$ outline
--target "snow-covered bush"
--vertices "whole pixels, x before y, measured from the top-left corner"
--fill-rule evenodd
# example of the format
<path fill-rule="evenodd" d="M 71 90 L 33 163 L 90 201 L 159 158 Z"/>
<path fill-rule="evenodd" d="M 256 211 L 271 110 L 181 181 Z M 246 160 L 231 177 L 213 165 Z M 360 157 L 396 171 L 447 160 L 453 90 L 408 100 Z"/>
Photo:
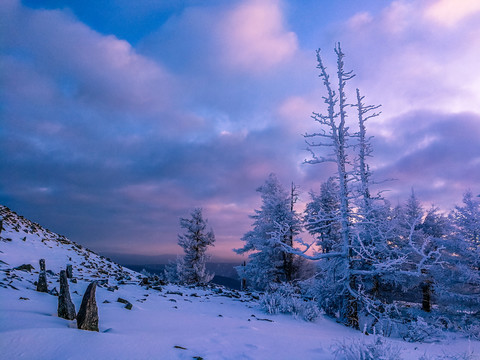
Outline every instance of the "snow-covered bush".
<path fill-rule="evenodd" d="M 178 256 L 177 255 L 176 261 L 170 261 L 165 267 L 164 274 L 164 278 L 165 278 L 167 282 L 174 283 L 179 283 L 180 281 L 179 273 L 180 273 L 183 266 L 184 261 L 182 257 Z"/>
<path fill-rule="evenodd" d="M 418 359 L 421 360 L 477 360 L 478 356 L 473 350 L 469 349 L 464 352 L 453 354 L 446 354 L 438 356 L 432 357 L 425 355 L 424 355 Z"/>
<path fill-rule="evenodd" d="M 480 341 L 480 325 L 478 324 L 468 324 L 464 329 L 464 331 L 469 338 Z"/>
<path fill-rule="evenodd" d="M 287 284 L 273 285 L 260 299 L 260 305 L 263 310 L 270 314 L 277 314 L 281 313 L 286 314 L 292 314 L 296 317 L 300 317 L 307 321 L 314 321 L 319 316 L 320 312 L 315 302 L 304 299 L 294 286 Z"/>
<path fill-rule="evenodd" d="M 442 337 L 442 333 L 440 329 L 434 325 L 429 323 L 422 317 L 418 316 L 416 320 L 413 320 L 402 326 L 399 329 L 399 334 L 405 341 L 412 342 L 427 342 Z"/>
<path fill-rule="evenodd" d="M 400 358 L 401 348 L 395 345 L 387 343 L 383 337 L 375 336 L 372 340 L 360 339 L 342 340 L 344 341 L 339 342 L 332 346 L 333 354 L 335 355 L 335 359 L 342 360 L 397 360 Z"/>

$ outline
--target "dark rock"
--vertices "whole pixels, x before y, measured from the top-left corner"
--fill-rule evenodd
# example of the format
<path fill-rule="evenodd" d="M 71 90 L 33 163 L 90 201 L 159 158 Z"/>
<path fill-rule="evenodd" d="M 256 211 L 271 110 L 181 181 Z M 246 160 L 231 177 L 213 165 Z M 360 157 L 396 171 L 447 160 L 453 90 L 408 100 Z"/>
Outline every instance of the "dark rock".
<path fill-rule="evenodd" d="M 124 303 L 122 304 L 127 304 L 130 302 L 124 299 L 119 297 L 117 300 L 117 302 Z"/>
<path fill-rule="evenodd" d="M 274 322 L 273 320 L 266 318 L 255 318 L 259 321 Z"/>
<path fill-rule="evenodd" d="M 39 260 L 40 268 L 41 273 L 42 271 L 46 271 L 45 260 L 46 259 L 41 259 Z"/>
<path fill-rule="evenodd" d="M 126 309 L 131 310 L 133 306 L 131 303 L 127 303 L 125 306 Z"/>
<path fill-rule="evenodd" d="M 176 295 L 183 296 L 183 293 L 178 291 L 167 291 L 166 294 Z"/>
<path fill-rule="evenodd" d="M 26 271 L 31 272 L 34 267 L 30 264 L 23 264 L 19 266 L 13 269 L 17 270 Z"/>
<path fill-rule="evenodd" d="M 103 303 L 110 303 L 110 301 L 106 300 L 104 300 Z"/>
<path fill-rule="evenodd" d="M 51 270 L 47 270 L 46 273 L 52 276 L 53 276 L 57 275 Z"/>
<path fill-rule="evenodd" d="M 96 284 L 95 280 L 88 285 L 88 286 L 83 297 L 81 305 L 79 311 L 77 315 L 77 325 L 78 329 L 93 331 L 99 331 L 98 324 L 98 309 L 95 298 Z"/>
<path fill-rule="evenodd" d="M 40 271 L 38 280 L 36 288 L 37 291 L 47 293 L 48 291 L 47 281 L 46 276 L 46 272 L 44 271 Z"/>
<path fill-rule="evenodd" d="M 71 281 L 73 283 L 77 283 L 77 279 L 76 278 L 72 278 Z"/>
<path fill-rule="evenodd" d="M 65 319 L 69 320 L 73 320 L 76 316 L 76 312 L 75 307 L 71 299 L 69 289 L 68 281 L 66 271 L 62 270 L 60 273 L 60 294 L 58 298 L 58 316 Z"/>
<path fill-rule="evenodd" d="M 31 300 L 29 298 L 23 297 L 19 297 L 20 300 Z"/>
<path fill-rule="evenodd" d="M 39 262 L 40 268 L 39 279 L 37 283 L 37 286 L 36 290 L 40 292 L 48 292 L 48 290 L 46 274 L 45 259 L 40 259 Z"/>
<path fill-rule="evenodd" d="M 51 295 L 55 296 L 59 296 L 59 294 L 55 286 L 54 288 L 49 291 L 48 293 Z"/>
<path fill-rule="evenodd" d="M 67 264 L 66 270 L 66 274 L 67 278 L 73 278 L 73 266 L 71 264 Z"/>

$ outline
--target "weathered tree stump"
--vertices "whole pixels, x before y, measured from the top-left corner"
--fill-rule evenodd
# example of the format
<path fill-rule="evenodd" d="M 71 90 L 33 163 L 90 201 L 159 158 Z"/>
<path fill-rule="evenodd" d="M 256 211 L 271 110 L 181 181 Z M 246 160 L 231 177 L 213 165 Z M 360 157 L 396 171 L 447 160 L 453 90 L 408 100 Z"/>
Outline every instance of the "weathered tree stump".
<path fill-rule="evenodd" d="M 73 278 L 73 268 L 71 264 L 67 264 L 66 270 L 66 274 L 67 278 Z"/>
<path fill-rule="evenodd" d="M 96 284 L 95 280 L 88 285 L 88 286 L 83 297 L 81 305 L 79 311 L 77 315 L 77 328 L 79 329 L 93 331 L 99 331 L 98 324 L 98 309 L 95 298 Z"/>
<path fill-rule="evenodd" d="M 69 289 L 67 274 L 65 270 L 60 270 L 60 293 L 58 299 L 58 310 L 57 312 L 59 317 L 69 320 L 75 319 L 76 315 L 75 307 L 71 299 Z"/>

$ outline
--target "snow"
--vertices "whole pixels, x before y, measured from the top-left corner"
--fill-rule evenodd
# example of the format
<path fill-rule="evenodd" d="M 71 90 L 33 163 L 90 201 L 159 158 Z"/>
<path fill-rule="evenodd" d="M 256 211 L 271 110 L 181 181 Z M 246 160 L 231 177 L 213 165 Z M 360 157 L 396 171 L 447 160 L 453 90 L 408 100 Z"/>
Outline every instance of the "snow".
<path fill-rule="evenodd" d="M 30 225 L 27 221 L 15 218 L 21 225 L 18 232 L 5 220 L 1 237 L 12 241 L 0 241 L 0 359 L 191 359 L 197 357 L 207 359 L 334 359 L 331 346 L 346 339 L 373 341 L 373 336 L 366 336 L 322 316 L 312 324 L 288 315 L 268 315 L 260 311 L 256 300 L 244 293 L 236 299 L 237 294 L 226 289 L 209 287 L 200 288 L 163 285 L 160 291 L 138 285 L 139 274 L 121 267 L 66 240 L 60 243 L 57 235 L 40 228 L 27 234 Z M 109 291 L 106 286 L 98 286 L 96 297 L 99 313 L 100 333 L 78 330 L 75 322 L 57 318 L 57 296 L 37 292 L 33 283 L 38 278 L 39 258 L 45 258 L 47 270 L 52 270 L 56 275 L 47 274 L 49 288 L 58 287 L 58 272 L 71 262 L 78 283 L 70 282 L 70 292 L 77 311 L 89 281 L 101 279 L 108 282 L 108 286 L 118 286 L 118 290 Z M 412 344 L 393 339 L 386 340 L 401 347 L 403 359 L 418 359 L 424 355 L 431 359 L 448 354 L 460 354 L 470 351 L 480 355 L 480 343 L 454 334 L 442 343 Z M 29 263 L 36 268 L 31 272 L 12 269 L 20 265 Z M 123 304 L 116 301 L 120 297 L 134 304 L 132 310 L 126 310 Z M 123 274 L 126 284 L 119 284 L 118 274 Z"/>

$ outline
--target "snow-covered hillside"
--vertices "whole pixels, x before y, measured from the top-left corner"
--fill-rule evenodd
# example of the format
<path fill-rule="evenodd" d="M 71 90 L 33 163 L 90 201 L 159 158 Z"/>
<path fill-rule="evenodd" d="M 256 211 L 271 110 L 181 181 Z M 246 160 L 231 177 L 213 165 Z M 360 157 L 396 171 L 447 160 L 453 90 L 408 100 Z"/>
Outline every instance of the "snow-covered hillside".
<path fill-rule="evenodd" d="M 268 315 L 260 311 L 255 297 L 218 287 L 189 288 L 172 285 L 140 285 L 142 276 L 86 249 L 75 243 L 19 216 L 4 207 L 0 207 L 0 214 L 4 217 L 0 243 L 0 359 L 216 359 L 335 359 L 334 350 L 339 343 L 348 344 L 352 342 L 371 343 L 376 339 L 372 336 L 365 336 L 325 318 L 309 323 L 287 315 Z M 39 269 L 38 262 L 41 258 L 46 260 L 48 287 L 59 289 L 59 271 L 72 263 L 74 280 L 69 283 L 73 302 L 78 311 L 85 289 L 91 280 L 98 280 L 97 297 L 100 333 L 78 330 L 75 322 L 57 317 L 57 295 L 36 292 L 34 283 L 38 278 Z M 400 348 L 401 359 L 477 359 L 480 352 L 480 343 L 460 337 L 452 337 L 435 343 L 423 344 L 410 344 L 399 340 L 385 339 L 386 345 Z M 133 304 L 132 310 L 126 309 L 124 303 L 117 302 L 119 297 Z M 32 271 L 16 269 L 23 265 L 33 265 Z"/>

